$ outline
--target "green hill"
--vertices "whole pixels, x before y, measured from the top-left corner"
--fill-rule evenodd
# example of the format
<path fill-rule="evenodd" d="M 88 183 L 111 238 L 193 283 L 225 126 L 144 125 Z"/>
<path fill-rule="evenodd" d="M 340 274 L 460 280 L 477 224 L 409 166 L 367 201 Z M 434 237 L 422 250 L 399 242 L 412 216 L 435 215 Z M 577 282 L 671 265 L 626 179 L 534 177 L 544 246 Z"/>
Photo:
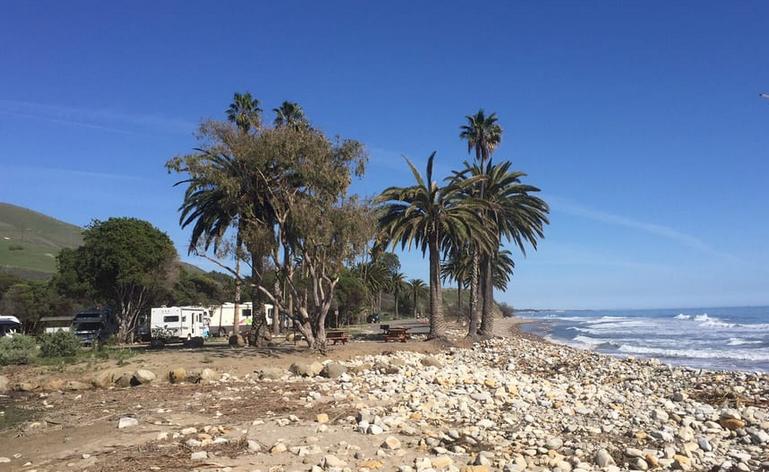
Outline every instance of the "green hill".
<path fill-rule="evenodd" d="M 29 209 L 6 203 L 0 202 L 0 272 L 9 273 L 22 278 L 40 280 L 49 278 L 56 270 L 56 257 L 62 248 L 75 248 L 82 244 L 82 228 Z M 182 261 L 180 265 L 190 274 L 202 274 L 206 272 L 194 265 Z"/>
<path fill-rule="evenodd" d="M 82 242 L 82 228 L 28 209 L 5 203 L 0 203 L 0 270 L 26 278 L 41 279 L 46 278 L 56 270 L 55 257 L 62 248 L 73 248 L 79 246 Z"/>

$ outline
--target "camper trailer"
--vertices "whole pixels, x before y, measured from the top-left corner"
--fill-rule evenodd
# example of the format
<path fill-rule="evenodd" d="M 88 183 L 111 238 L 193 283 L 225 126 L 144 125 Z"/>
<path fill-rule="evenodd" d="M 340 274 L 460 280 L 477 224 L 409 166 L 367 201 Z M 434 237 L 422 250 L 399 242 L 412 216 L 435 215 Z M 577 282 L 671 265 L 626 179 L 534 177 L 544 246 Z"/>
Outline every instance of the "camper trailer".
<path fill-rule="evenodd" d="M 168 307 L 152 308 L 150 315 L 150 330 L 153 338 L 162 337 L 165 341 L 172 340 L 182 341 L 200 337 L 204 339 L 208 334 L 209 312 L 205 307 L 191 306 L 184 306 L 180 307 Z"/>
<path fill-rule="evenodd" d="M 212 335 L 225 336 L 229 334 L 233 331 L 235 308 L 235 304 L 229 302 L 212 308 L 211 314 L 210 331 Z M 246 331 L 253 325 L 253 306 L 251 302 L 246 302 L 238 304 L 240 333 Z M 271 325 L 272 321 L 273 306 L 265 303 L 264 308 L 268 324 Z"/>

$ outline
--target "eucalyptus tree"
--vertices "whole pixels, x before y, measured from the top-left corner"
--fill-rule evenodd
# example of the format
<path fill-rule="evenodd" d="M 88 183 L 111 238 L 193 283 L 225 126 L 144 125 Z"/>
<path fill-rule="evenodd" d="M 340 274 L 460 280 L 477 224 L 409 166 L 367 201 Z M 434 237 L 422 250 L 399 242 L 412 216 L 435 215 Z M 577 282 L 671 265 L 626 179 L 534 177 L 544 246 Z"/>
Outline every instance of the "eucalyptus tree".
<path fill-rule="evenodd" d="M 410 160 L 406 160 L 416 181 L 415 185 L 407 187 L 391 187 L 384 190 L 375 200 L 380 209 L 379 228 L 390 245 L 395 246 L 399 244 L 403 248 L 417 246 L 425 254 L 429 255 L 430 314 L 430 338 L 445 338 L 445 323 L 443 311 L 440 272 L 441 256 L 452 240 L 490 239 L 488 230 L 479 216 L 478 207 L 472 199 L 463 198 L 463 190 L 474 183 L 473 179 L 453 180 L 444 186 L 440 186 L 433 178 L 433 168 L 435 152 L 428 157 L 426 173 L 423 177 Z"/>
<path fill-rule="evenodd" d="M 412 309 L 412 317 L 416 319 L 417 315 L 418 300 L 424 291 L 426 287 L 426 285 L 424 281 L 420 279 L 410 279 L 407 284 L 410 292 L 411 292 L 413 304 Z"/>

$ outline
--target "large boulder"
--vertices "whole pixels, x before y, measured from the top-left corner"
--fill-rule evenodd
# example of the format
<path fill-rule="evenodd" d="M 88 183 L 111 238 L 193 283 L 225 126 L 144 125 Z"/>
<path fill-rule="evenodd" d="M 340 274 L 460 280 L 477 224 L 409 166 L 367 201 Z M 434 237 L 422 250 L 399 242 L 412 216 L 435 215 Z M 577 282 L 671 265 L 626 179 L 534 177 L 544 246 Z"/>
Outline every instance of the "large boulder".
<path fill-rule="evenodd" d="M 181 367 L 178 367 L 168 372 L 168 378 L 171 383 L 181 383 L 187 381 L 187 377 L 188 377 L 186 369 Z"/>
<path fill-rule="evenodd" d="M 308 377 L 314 377 L 318 375 L 323 369 L 323 365 L 316 361 L 311 363 L 301 362 L 296 362 L 292 364 L 289 370 L 294 374 L 299 376 Z"/>
<path fill-rule="evenodd" d="M 134 372 L 132 382 L 133 385 L 139 385 L 148 384 L 156 380 L 156 374 L 148 369 L 139 369 Z"/>
<path fill-rule="evenodd" d="M 13 390 L 23 392 L 31 392 L 39 389 L 40 385 L 35 382 L 20 382 L 13 385 Z"/>
<path fill-rule="evenodd" d="M 268 368 L 259 369 L 258 374 L 260 379 L 265 379 L 276 380 L 280 379 L 285 375 L 286 371 L 280 368 L 272 368 L 268 367 Z"/>
<path fill-rule="evenodd" d="M 206 383 L 214 381 L 218 379 L 218 376 L 215 371 L 209 368 L 205 368 L 201 369 L 194 369 L 189 372 L 188 376 L 188 380 L 193 383 Z"/>
<path fill-rule="evenodd" d="M 65 382 L 62 389 L 69 391 L 74 391 L 87 390 L 91 388 L 91 385 L 83 382 L 71 380 Z"/>
<path fill-rule="evenodd" d="M 63 390 L 65 382 L 64 380 L 57 378 L 51 378 L 45 382 L 43 389 L 49 391 L 54 391 Z"/>
<path fill-rule="evenodd" d="M 133 381 L 134 377 L 132 373 L 124 372 L 114 378 L 114 384 L 120 387 L 125 388 L 133 386 Z"/>
<path fill-rule="evenodd" d="M 108 388 L 112 386 L 115 380 L 115 372 L 110 370 L 99 372 L 95 374 L 91 380 L 92 385 L 98 388 Z"/>
<path fill-rule="evenodd" d="M 344 374 L 347 370 L 345 366 L 341 364 L 334 362 L 330 362 L 324 366 L 321 372 L 321 376 L 328 378 L 337 378 Z"/>

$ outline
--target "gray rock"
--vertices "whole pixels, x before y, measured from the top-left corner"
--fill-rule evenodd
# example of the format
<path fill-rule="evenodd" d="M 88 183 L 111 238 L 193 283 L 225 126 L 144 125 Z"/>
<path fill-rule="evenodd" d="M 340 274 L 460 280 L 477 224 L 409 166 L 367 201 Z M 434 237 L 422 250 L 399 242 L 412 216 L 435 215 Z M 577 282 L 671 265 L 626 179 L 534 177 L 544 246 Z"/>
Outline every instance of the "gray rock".
<path fill-rule="evenodd" d="M 156 380 L 156 375 L 151 371 L 147 369 L 138 369 L 133 375 L 133 379 L 132 383 L 136 385 L 148 384 Z"/>
<path fill-rule="evenodd" d="M 435 357 L 433 356 L 424 356 L 420 361 L 420 362 L 423 366 L 430 367 L 435 367 L 439 368 L 443 367 L 443 365 L 441 361 Z"/>
<path fill-rule="evenodd" d="M 209 457 L 206 451 L 196 451 L 191 454 L 190 459 L 193 461 L 200 461 L 205 460 Z"/>
<path fill-rule="evenodd" d="M 118 429 L 123 429 L 138 426 L 139 422 L 136 418 L 128 417 L 123 417 L 119 419 L 118 424 Z"/>
<path fill-rule="evenodd" d="M 315 362 L 310 363 L 302 362 L 296 362 L 290 366 L 289 370 L 294 374 L 299 376 L 308 377 L 315 377 L 321 372 L 323 368 L 322 364 Z"/>
<path fill-rule="evenodd" d="M 334 362 L 330 362 L 324 366 L 321 372 L 321 376 L 328 378 L 337 378 L 343 375 L 347 370 L 345 366 L 341 364 Z"/>
<path fill-rule="evenodd" d="M 286 373 L 285 369 L 277 368 L 263 368 L 258 371 L 259 378 L 262 379 L 278 380 L 282 378 Z"/>
<path fill-rule="evenodd" d="M 606 467 L 610 465 L 616 465 L 615 461 L 609 453 L 605 449 L 601 449 L 597 451 L 595 458 L 595 462 L 598 466 L 602 467 Z"/>

